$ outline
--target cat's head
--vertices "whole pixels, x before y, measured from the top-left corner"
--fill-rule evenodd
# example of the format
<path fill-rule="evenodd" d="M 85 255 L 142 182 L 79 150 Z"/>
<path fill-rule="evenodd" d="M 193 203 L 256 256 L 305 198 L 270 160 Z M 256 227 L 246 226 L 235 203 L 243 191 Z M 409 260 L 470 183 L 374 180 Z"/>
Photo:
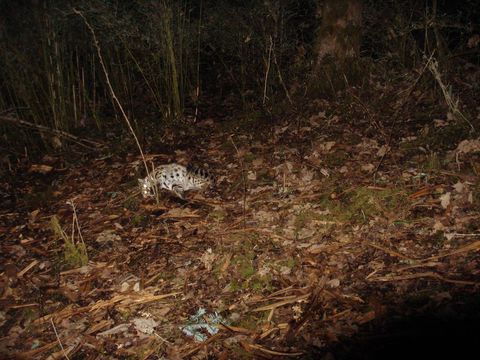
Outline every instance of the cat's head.
<path fill-rule="evenodd" d="M 138 183 L 143 197 L 145 198 L 154 197 L 155 195 L 154 190 L 155 190 L 151 183 L 148 179 L 138 179 Z"/>

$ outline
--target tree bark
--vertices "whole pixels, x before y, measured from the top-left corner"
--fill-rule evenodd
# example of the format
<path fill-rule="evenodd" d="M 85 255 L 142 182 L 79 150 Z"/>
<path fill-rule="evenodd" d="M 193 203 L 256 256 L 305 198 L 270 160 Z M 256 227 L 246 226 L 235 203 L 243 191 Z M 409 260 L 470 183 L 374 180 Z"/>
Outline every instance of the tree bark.
<path fill-rule="evenodd" d="M 314 48 L 315 62 L 313 76 L 316 90 L 326 90 L 327 87 L 334 92 L 345 86 L 345 78 L 354 81 L 359 73 L 356 63 L 360 53 L 362 18 L 362 4 L 361 0 L 318 0 L 317 12 L 321 22 L 319 26 L 314 44 Z"/>

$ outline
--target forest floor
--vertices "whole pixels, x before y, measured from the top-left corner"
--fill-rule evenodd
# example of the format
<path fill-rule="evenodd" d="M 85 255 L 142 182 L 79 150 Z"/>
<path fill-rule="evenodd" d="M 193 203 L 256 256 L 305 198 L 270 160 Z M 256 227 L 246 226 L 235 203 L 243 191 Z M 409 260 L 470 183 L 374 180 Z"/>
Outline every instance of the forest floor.
<path fill-rule="evenodd" d="M 480 266 L 480 189 L 478 183 L 480 141 L 468 140 L 468 128 L 447 116 L 448 108 L 435 108 L 423 122 L 401 103 L 389 114 L 364 106 L 366 102 L 352 95 L 348 109 L 338 102 L 314 101 L 300 113 L 272 121 L 249 116 L 241 120 L 204 119 L 178 138 L 161 138 L 162 146 L 148 148 L 147 160 L 156 163 L 196 163 L 206 167 L 217 177 L 215 187 L 204 194 L 190 193 L 185 201 L 163 192 L 159 203 L 142 199 L 137 188 L 137 178 L 144 176 L 141 158 L 133 150 L 116 154 L 102 149 L 68 162 L 62 155 L 46 155 L 37 163 L 26 162 L 14 175 L 15 183 L 2 181 L 0 212 L 1 283 L 0 352 L 7 358 L 30 359 L 149 359 L 214 358 L 223 359 L 262 358 L 388 358 L 415 355 L 414 342 L 427 344 L 427 353 L 456 352 L 474 345 L 469 325 L 480 328 L 479 302 Z M 419 94 L 414 107 L 429 102 Z"/>

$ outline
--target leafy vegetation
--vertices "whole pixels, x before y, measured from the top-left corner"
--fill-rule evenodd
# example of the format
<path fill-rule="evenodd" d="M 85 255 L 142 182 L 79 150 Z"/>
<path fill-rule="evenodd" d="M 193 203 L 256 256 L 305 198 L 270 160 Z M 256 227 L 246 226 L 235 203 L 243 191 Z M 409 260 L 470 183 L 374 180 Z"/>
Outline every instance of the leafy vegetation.
<path fill-rule="evenodd" d="M 88 256 L 86 246 L 82 241 L 75 241 L 72 232 L 72 237 L 69 237 L 63 229 L 60 224 L 58 217 L 54 215 L 51 218 L 51 228 L 57 239 L 60 239 L 64 241 L 64 261 L 67 268 L 74 268 L 88 264 Z"/>

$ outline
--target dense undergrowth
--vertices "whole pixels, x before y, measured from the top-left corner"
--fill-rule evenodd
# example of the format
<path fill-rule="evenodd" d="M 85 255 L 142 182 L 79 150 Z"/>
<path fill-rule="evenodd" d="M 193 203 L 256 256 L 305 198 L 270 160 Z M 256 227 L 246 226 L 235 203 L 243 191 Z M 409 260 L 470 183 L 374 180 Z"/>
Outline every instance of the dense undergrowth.
<path fill-rule="evenodd" d="M 306 93 L 312 96 L 310 79 L 315 56 L 312 45 L 321 16 L 314 1 L 301 2 L 294 0 L 271 2 L 162 1 L 129 3 L 90 0 L 67 3 L 60 1 L 28 3 L 24 2 L 3 2 L 0 8 L 4 16 L 0 29 L 0 115 L 0 129 L 5 151 L 15 158 L 26 149 L 65 148 L 78 138 L 69 138 L 68 133 L 83 138 L 107 139 L 112 133 L 112 129 L 125 128 L 117 104 L 112 100 L 88 24 L 93 27 L 114 91 L 140 138 L 147 136 L 152 131 L 163 132 L 167 128 L 214 115 L 224 118 L 232 113 L 261 114 L 278 117 L 295 107 L 303 107 Z M 365 1 L 364 6 L 364 21 L 361 57 L 352 73 L 342 73 L 332 77 L 330 82 L 319 87 L 324 90 L 314 96 L 336 98 L 351 87 L 362 87 L 362 98 L 350 98 L 345 103 L 347 113 L 351 103 L 359 102 L 359 107 L 374 99 L 388 118 L 402 99 L 399 93 L 387 93 L 404 81 L 418 81 L 415 91 L 421 93 L 422 107 L 418 118 L 411 119 L 416 124 L 429 120 L 419 118 L 445 100 L 438 82 L 428 70 L 420 79 L 415 78 L 431 55 L 439 61 L 445 89 L 452 85 L 454 100 L 466 101 L 455 85 L 455 70 L 478 62 L 478 54 L 470 50 L 475 48 L 475 7 L 464 13 L 455 11 L 442 2 L 431 7 L 412 1 L 392 2 Z M 422 26 L 422 22 L 433 18 L 430 12 L 435 10 L 436 23 Z M 473 85 L 474 96 L 478 95 L 478 86 Z M 461 114 L 466 117 L 471 120 L 474 113 Z M 462 61 L 459 68 L 459 54 L 465 54 Z M 381 126 L 385 119 L 373 119 Z"/>

